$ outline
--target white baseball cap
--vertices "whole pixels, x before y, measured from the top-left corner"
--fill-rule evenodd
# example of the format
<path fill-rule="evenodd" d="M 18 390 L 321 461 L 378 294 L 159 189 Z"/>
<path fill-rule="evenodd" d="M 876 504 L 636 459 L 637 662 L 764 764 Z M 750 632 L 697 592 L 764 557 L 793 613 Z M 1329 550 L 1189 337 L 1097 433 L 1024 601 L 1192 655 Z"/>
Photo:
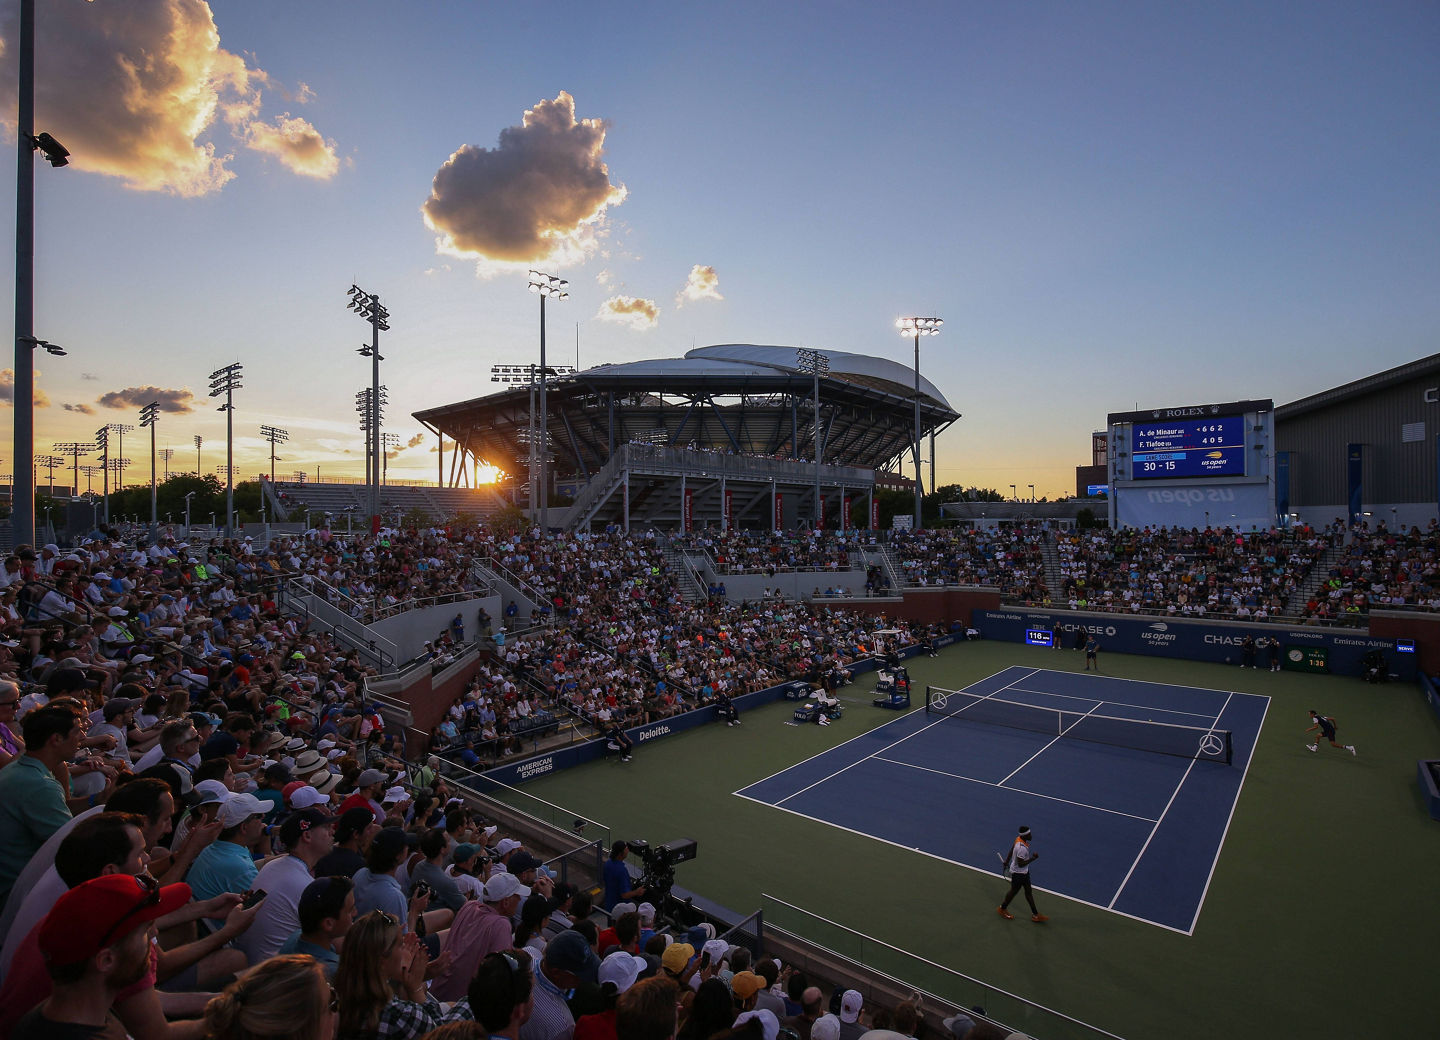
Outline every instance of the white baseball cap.
<path fill-rule="evenodd" d="M 640 973 L 648 967 L 648 963 L 644 958 L 636 956 L 622 950 L 611 953 L 600 964 L 598 971 L 598 981 L 603 984 L 608 982 L 614 985 L 619 993 L 624 993 L 638 980 Z"/>
<path fill-rule="evenodd" d="M 296 810 L 327 804 L 329 800 L 328 796 L 322 793 L 314 787 L 307 784 L 298 789 L 291 795 L 290 802 L 291 807 Z"/>

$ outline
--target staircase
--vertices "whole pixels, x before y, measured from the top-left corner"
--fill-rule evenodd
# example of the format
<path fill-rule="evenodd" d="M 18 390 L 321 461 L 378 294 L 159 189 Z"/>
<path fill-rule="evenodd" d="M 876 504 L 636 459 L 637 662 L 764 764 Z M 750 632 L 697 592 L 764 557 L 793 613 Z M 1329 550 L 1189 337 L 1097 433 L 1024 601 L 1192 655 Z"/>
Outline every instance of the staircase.
<path fill-rule="evenodd" d="M 1060 596 L 1063 584 L 1063 578 L 1058 550 L 1054 542 L 1047 540 L 1041 544 L 1041 553 L 1044 564 L 1045 585 L 1053 602 L 1057 601 Z"/>
<path fill-rule="evenodd" d="M 1326 549 L 1315 561 L 1305 579 L 1285 601 L 1282 608 L 1282 613 L 1287 616 L 1298 616 L 1312 595 L 1316 594 L 1329 578 L 1329 571 L 1342 557 L 1345 547 L 1341 545 Z"/>
<path fill-rule="evenodd" d="M 663 551 L 663 557 L 676 576 L 676 585 L 683 599 L 688 603 L 700 602 L 708 598 L 708 587 L 699 569 L 689 558 L 689 553 L 667 546 Z"/>

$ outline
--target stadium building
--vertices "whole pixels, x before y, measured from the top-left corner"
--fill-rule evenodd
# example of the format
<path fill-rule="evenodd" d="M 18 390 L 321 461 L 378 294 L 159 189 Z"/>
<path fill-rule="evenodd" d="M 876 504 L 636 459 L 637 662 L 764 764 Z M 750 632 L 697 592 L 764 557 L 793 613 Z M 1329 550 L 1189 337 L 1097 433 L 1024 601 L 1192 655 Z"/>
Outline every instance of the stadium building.
<path fill-rule="evenodd" d="M 680 357 L 550 372 L 541 392 L 530 366 L 519 367 L 521 382 L 495 393 L 413 413 L 425 427 L 451 443 L 448 466 L 443 448 L 438 472 L 442 483 L 460 484 L 479 467 L 493 466 L 503 474 L 498 490 L 519 505 L 528 506 L 532 481 L 573 502 L 548 509 L 548 527 L 648 524 L 664 528 L 725 527 L 868 526 L 873 519 L 876 487 L 909 488 L 924 458 L 928 439 L 931 484 L 934 478 L 934 438 L 961 417 L 932 383 L 894 360 L 850 353 L 752 344 L 724 344 L 694 349 Z"/>

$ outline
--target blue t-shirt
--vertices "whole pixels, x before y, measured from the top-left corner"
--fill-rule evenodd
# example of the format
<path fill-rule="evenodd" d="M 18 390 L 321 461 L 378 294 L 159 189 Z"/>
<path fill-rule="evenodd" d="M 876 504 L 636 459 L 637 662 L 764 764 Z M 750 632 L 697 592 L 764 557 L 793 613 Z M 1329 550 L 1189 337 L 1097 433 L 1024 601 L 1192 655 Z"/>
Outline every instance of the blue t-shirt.
<path fill-rule="evenodd" d="M 604 890 L 602 905 L 607 912 L 634 887 L 624 860 L 609 859 L 605 864 L 602 871 Z"/>
<path fill-rule="evenodd" d="M 383 911 L 403 922 L 407 919 L 408 907 L 405 894 L 398 880 L 391 874 L 373 875 L 367 867 L 357 871 L 353 879 L 356 905 L 354 914 L 357 918 L 376 909 Z"/>
<path fill-rule="evenodd" d="M 190 886 L 195 901 L 203 901 L 224 893 L 243 893 L 251 888 L 258 871 L 249 849 L 230 841 L 216 841 L 211 843 L 198 854 L 186 875 L 186 881 Z"/>
<path fill-rule="evenodd" d="M 339 963 L 339 956 L 333 949 L 306 942 L 301 937 L 301 931 L 297 929 L 279 948 L 277 955 L 299 954 L 311 956 L 320 963 L 325 972 L 327 978 L 333 980 Z"/>

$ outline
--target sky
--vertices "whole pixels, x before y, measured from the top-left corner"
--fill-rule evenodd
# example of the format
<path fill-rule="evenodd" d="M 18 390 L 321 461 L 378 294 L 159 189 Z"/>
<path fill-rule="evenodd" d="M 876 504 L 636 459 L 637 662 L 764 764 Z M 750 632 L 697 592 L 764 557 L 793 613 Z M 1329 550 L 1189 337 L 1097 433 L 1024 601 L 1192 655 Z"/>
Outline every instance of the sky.
<path fill-rule="evenodd" d="M 668 356 L 711 343 L 779 343 L 913 360 L 893 323 L 903 315 L 942 316 L 943 334 L 922 341 L 922 371 L 964 417 L 938 440 L 938 483 L 1068 494 L 1108 411 L 1264 398 L 1283 403 L 1440 351 L 1440 7 L 1432 3 L 730 3 L 506 4 L 432 0 L 41 0 L 37 16 L 37 123 L 72 151 L 68 168 L 36 163 L 35 333 L 70 353 L 38 356 L 36 452 L 136 418 L 141 403 L 162 401 L 157 443 L 176 450 L 170 469 L 194 469 L 197 434 L 204 473 L 224 462 L 225 417 L 206 396 L 210 372 L 238 360 L 246 366 L 235 409 L 236 466 L 246 476 L 269 469 L 261 424 L 288 430 L 276 475 L 363 476 L 364 452 L 353 397 L 370 383 L 367 324 L 345 308 L 351 283 L 379 296 L 392 318 L 382 341 L 389 429 L 404 445 L 389 461 L 390 478 L 436 479 L 435 443 L 410 413 L 496 391 L 489 367 L 538 359 L 538 305 L 525 288 L 530 265 L 570 280 L 570 299 L 548 306 L 550 361 L 594 365 Z M 17 0 L 0 1 L 0 117 L 14 146 Z M 124 439 L 130 481 L 148 481 L 148 456 L 134 433 Z M 0 472 L 11 472 L 11 412 L 0 412 Z M 0 199 L 14 195 L 14 164 L 0 162 Z M 2 250 L 0 284 L 13 285 L 13 251 Z"/>

